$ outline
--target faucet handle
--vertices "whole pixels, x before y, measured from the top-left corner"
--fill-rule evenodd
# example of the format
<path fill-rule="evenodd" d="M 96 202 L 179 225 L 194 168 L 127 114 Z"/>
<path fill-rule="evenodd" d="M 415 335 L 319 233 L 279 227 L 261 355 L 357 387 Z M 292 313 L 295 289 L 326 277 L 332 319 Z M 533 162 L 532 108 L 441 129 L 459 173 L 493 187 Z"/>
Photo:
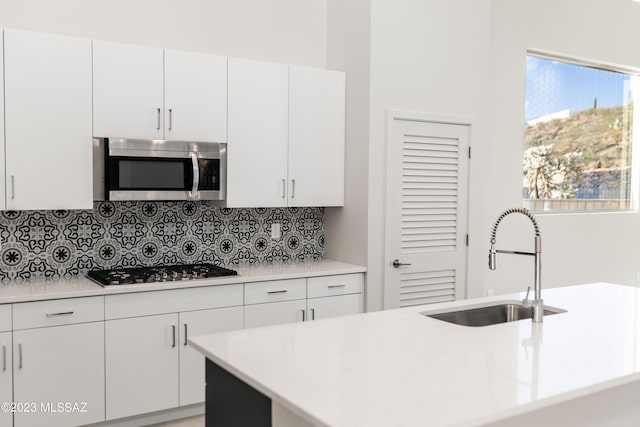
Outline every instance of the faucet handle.
<path fill-rule="evenodd" d="M 529 296 L 531 288 L 532 287 L 528 286 L 526 295 L 522 302 L 523 307 L 530 307 L 533 305 L 531 300 L 529 300 Z"/>

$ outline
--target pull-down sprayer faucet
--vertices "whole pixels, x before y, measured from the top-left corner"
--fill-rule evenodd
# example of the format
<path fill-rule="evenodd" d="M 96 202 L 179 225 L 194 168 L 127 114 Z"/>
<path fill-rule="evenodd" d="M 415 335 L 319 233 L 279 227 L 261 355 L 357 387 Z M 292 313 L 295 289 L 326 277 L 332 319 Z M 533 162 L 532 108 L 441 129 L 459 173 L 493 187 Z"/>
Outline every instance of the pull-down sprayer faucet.
<path fill-rule="evenodd" d="M 512 208 L 503 212 L 497 219 L 494 224 L 491 232 L 490 241 L 491 245 L 489 253 L 489 267 L 492 271 L 496 269 L 496 254 L 500 253 L 521 255 L 534 256 L 535 267 L 534 276 L 534 288 L 535 298 L 532 302 L 533 312 L 533 322 L 542 323 L 544 314 L 543 301 L 541 295 L 541 236 L 540 229 L 535 218 L 530 211 L 524 208 Z M 534 227 L 535 236 L 534 239 L 534 252 L 511 251 L 505 250 L 498 250 L 495 248 L 497 227 L 504 218 L 513 213 L 520 213 L 528 217 L 531 221 Z"/>

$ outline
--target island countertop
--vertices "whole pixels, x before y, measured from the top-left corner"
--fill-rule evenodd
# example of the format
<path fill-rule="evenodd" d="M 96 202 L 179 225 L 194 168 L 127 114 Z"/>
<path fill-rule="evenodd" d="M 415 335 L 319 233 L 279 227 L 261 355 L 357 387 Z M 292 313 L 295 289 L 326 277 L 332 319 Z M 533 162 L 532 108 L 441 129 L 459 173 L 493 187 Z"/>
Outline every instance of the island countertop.
<path fill-rule="evenodd" d="M 633 287 L 600 283 L 543 290 L 545 305 L 561 308 L 568 312 L 546 316 L 542 325 L 526 320 L 483 327 L 465 327 L 426 317 L 419 313 L 449 307 L 466 308 L 494 301 L 519 300 L 523 295 L 518 294 L 391 310 L 324 320 L 223 333 L 191 338 L 190 343 L 210 359 L 302 419 L 316 426 L 473 426 L 486 424 L 640 380 L 640 290 Z"/>

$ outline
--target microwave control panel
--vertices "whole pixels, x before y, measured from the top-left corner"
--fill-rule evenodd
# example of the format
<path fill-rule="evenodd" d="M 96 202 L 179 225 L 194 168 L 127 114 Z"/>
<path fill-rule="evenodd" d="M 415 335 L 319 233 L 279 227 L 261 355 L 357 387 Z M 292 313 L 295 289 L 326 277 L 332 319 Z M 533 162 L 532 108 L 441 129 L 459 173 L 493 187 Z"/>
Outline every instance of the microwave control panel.
<path fill-rule="evenodd" d="M 220 159 L 198 159 L 200 172 L 200 179 L 198 187 L 198 190 L 202 191 L 213 190 L 220 190 Z"/>

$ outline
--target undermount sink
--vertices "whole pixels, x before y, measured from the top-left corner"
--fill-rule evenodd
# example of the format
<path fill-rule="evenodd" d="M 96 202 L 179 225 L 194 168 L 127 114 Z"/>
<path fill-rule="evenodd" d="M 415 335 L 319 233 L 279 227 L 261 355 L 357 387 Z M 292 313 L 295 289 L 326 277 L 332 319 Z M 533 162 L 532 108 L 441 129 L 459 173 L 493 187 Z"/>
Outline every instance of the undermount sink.
<path fill-rule="evenodd" d="M 454 311 L 428 311 L 419 313 L 425 316 L 455 324 L 465 326 L 480 327 L 526 319 L 532 319 L 533 315 L 533 308 L 525 306 L 521 302 L 511 301 L 505 302 L 503 301 L 493 305 L 468 308 L 464 309 L 457 309 Z M 544 316 L 566 312 L 566 310 L 548 306 L 544 306 Z"/>

